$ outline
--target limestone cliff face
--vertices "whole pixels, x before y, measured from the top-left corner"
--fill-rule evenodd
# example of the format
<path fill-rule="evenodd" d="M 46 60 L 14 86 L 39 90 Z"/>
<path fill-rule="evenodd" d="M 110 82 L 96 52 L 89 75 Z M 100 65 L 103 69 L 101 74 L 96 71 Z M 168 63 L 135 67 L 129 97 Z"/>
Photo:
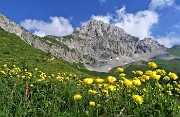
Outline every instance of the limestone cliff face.
<path fill-rule="evenodd" d="M 160 45 L 158 42 L 153 40 L 149 38 L 145 38 L 144 40 L 139 40 L 139 38 L 132 36 L 128 34 L 122 29 L 118 27 L 104 23 L 104 22 L 101 21 L 91 20 L 90 21 L 86 23 L 83 27 L 78 29 L 74 32 L 70 38 L 65 40 L 61 39 L 64 44 L 68 45 L 68 47 L 73 48 L 79 52 L 83 54 L 85 54 L 89 55 L 96 60 L 107 60 L 112 59 L 123 56 L 133 56 L 134 54 L 151 52 L 157 49 L 164 48 L 164 46 Z"/>
<path fill-rule="evenodd" d="M 53 55 L 57 57 L 60 57 L 70 62 L 81 62 L 87 64 L 92 67 L 96 66 L 96 68 L 98 64 L 104 65 L 109 64 L 111 63 L 108 62 L 114 59 L 125 57 L 131 57 L 131 58 L 135 56 L 137 57 L 138 55 L 145 54 L 145 55 L 158 50 L 163 50 L 166 48 L 155 41 L 149 38 L 146 38 L 142 40 L 139 40 L 139 38 L 132 36 L 128 34 L 122 29 L 113 25 L 107 24 L 101 21 L 91 20 L 89 21 L 84 25 L 80 28 L 76 29 L 73 34 L 63 37 L 47 36 L 43 38 L 42 38 L 35 36 L 3 15 L 1 13 L 0 16 L 0 27 L 5 30 L 11 33 L 13 33 L 20 37 L 20 38 L 36 48 L 40 49 L 44 51 L 49 52 Z M 149 56 L 145 57 L 148 58 Z M 98 62 L 101 61 L 101 63 Z"/>

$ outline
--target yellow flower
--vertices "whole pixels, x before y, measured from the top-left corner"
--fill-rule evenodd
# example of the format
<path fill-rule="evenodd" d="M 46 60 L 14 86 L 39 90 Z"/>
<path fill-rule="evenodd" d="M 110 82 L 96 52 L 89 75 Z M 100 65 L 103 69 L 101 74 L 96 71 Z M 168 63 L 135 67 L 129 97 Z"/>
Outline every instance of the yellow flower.
<path fill-rule="evenodd" d="M 158 67 L 156 63 L 154 62 L 148 62 L 148 66 L 151 68 L 157 68 Z"/>
<path fill-rule="evenodd" d="M 92 94 L 97 94 L 97 91 L 95 90 L 91 90 L 91 89 L 87 91 Z"/>
<path fill-rule="evenodd" d="M 132 87 L 133 85 L 132 81 L 125 78 L 124 81 L 124 82 L 128 87 Z"/>
<path fill-rule="evenodd" d="M 143 72 L 138 70 L 138 71 L 135 72 L 135 74 L 140 75 L 138 76 L 143 75 Z"/>
<path fill-rule="evenodd" d="M 5 71 L 0 71 L 1 73 L 5 75 L 6 74 Z"/>
<path fill-rule="evenodd" d="M 77 95 L 74 95 L 74 100 L 76 101 L 81 99 L 83 97 L 79 94 L 75 94 Z"/>
<path fill-rule="evenodd" d="M 145 82 L 145 80 L 149 80 L 150 78 L 150 76 L 142 75 L 141 77 L 140 75 L 140 80 L 143 82 Z"/>
<path fill-rule="evenodd" d="M 124 69 L 119 67 L 118 69 L 117 67 L 117 71 L 120 72 L 124 72 Z"/>
<path fill-rule="evenodd" d="M 103 94 L 104 92 L 107 97 L 109 93 L 108 94 L 108 90 L 104 90 L 106 89 L 102 90 L 102 92 Z"/>
<path fill-rule="evenodd" d="M 154 71 L 149 70 L 145 72 L 145 75 L 151 76 L 151 75 L 153 72 Z"/>
<path fill-rule="evenodd" d="M 103 86 L 102 84 L 98 84 L 98 86 L 99 88 Z"/>
<path fill-rule="evenodd" d="M 118 75 L 121 77 L 125 77 L 127 75 L 123 73 L 122 73 Z"/>
<path fill-rule="evenodd" d="M 91 106 L 95 106 L 95 102 L 94 101 L 90 101 L 89 104 Z"/>
<path fill-rule="evenodd" d="M 135 102 L 139 104 L 142 104 L 143 102 L 143 98 L 141 96 L 137 95 L 132 95 L 132 97 L 134 101 Z"/>
<path fill-rule="evenodd" d="M 156 70 L 157 74 L 161 75 L 165 75 L 166 73 L 166 71 L 164 70 L 158 69 Z"/>
<path fill-rule="evenodd" d="M 83 81 L 83 82 L 85 85 L 89 85 L 93 84 L 93 80 L 95 79 L 92 78 L 85 78 Z"/>
<path fill-rule="evenodd" d="M 6 68 L 7 68 L 7 64 L 4 64 L 3 67 Z"/>
<path fill-rule="evenodd" d="M 108 89 L 113 92 L 114 91 L 116 90 L 116 86 L 112 85 L 110 85 L 109 84 Z"/>
<path fill-rule="evenodd" d="M 168 75 L 170 77 L 174 79 L 174 80 L 178 79 L 178 76 L 174 73 L 170 72 Z"/>
<path fill-rule="evenodd" d="M 111 83 L 112 85 L 116 80 L 116 78 L 112 76 L 108 76 L 107 78 L 107 82 Z"/>
<path fill-rule="evenodd" d="M 30 84 L 30 87 L 34 87 L 34 85 L 32 84 Z"/>
<path fill-rule="evenodd" d="M 156 72 L 153 72 L 150 77 L 153 79 L 158 80 L 161 78 L 161 75 L 157 75 Z"/>
<path fill-rule="evenodd" d="M 98 78 L 97 78 L 93 81 L 96 83 L 103 83 L 104 81 L 104 79 Z"/>
<path fill-rule="evenodd" d="M 132 85 L 139 86 L 141 85 L 141 81 L 139 79 L 135 79 L 135 81 L 134 79 L 132 83 L 134 84 Z"/>

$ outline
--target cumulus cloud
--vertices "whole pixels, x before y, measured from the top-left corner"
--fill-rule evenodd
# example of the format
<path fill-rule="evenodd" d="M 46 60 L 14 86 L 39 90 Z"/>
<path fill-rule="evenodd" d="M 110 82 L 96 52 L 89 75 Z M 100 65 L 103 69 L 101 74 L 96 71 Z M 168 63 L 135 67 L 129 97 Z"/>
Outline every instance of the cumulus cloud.
<path fill-rule="evenodd" d="M 145 38 L 146 37 L 152 37 L 151 28 L 152 30 L 153 25 L 158 23 L 159 19 L 158 18 L 158 14 L 156 12 L 148 10 L 140 11 L 135 14 L 131 13 L 127 13 L 125 10 L 125 7 L 122 8 L 116 11 L 117 15 L 117 18 L 114 19 L 114 24 L 119 27 L 123 29 L 128 33 L 134 36 L 136 36 L 140 38 L 141 39 Z"/>
<path fill-rule="evenodd" d="M 37 35 L 38 36 L 43 37 L 47 35 L 62 36 L 68 35 L 72 33 L 74 30 L 74 29 L 70 23 L 68 19 L 61 17 L 50 17 L 50 22 L 46 22 L 39 20 L 37 20 L 27 19 L 21 22 L 20 25 L 24 27 L 24 28 L 33 32 L 33 34 Z"/>
<path fill-rule="evenodd" d="M 150 9 L 154 10 L 154 9 L 168 7 L 169 6 L 173 6 L 175 4 L 175 0 L 151 0 L 150 6 L 149 4 Z"/>
<path fill-rule="evenodd" d="M 165 46 L 170 48 L 171 47 L 174 45 L 180 45 L 180 35 L 177 35 L 173 32 L 169 33 L 167 36 L 163 37 L 157 37 L 156 40 L 161 44 Z"/>
<path fill-rule="evenodd" d="M 93 19 L 99 21 L 100 20 L 104 22 L 109 24 L 111 19 L 112 19 L 112 16 L 110 15 L 104 16 L 100 15 L 94 16 L 96 15 L 92 15 L 91 19 Z"/>
<path fill-rule="evenodd" d="M 140 11 L 135 14 L 131 13 L 127 13 L 125 7 L 120 8 L 122 9 L 116 10 L 116 14 L 112 15 L 106 14 L 108 15 L 102 16 L 103 15 L 96 16 L 94 15 L 91 17 L 92 19 L 104 21 L 106 23 L 110 23 L 115 25 L 123 29 L 129 34 L 139 37 L 141 39 L 145 38 L 146 37 L 152 37 L 151 29 L 155 23 L 156 24 L 157 24 L 159 20 L 158 18 L 158 14 L 155 12 L 150 10 Z"/>

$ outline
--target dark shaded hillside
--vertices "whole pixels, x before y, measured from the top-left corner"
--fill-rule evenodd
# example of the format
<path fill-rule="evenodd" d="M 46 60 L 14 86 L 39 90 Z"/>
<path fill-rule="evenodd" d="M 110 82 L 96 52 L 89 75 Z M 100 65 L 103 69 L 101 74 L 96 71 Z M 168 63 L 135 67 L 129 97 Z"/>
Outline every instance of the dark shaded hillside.
<path fill-rule="evenodd" d="M 180 45 L 176 45 L 174 46 L 169 49 L 168 48 L 168 52 L 172 54 L 173 55 L 180 56 Z"/>

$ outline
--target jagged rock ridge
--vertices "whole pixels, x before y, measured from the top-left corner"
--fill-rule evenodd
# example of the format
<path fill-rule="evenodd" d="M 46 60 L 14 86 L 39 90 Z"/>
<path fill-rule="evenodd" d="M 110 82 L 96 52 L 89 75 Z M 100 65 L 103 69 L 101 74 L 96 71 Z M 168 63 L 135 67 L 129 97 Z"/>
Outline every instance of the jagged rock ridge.
<path fill-rule="evenodd" d="M 68 36 L 63 37 L 47 36 L 43 38 L 38 37 L 33 35 L 26 30 L 20 26 L 16 24 L 1 14 L 0 15 L 0 27 L 9 32 L 14 33 L 22 39 L 35 47 L 44 51 L 49 52 L 54 56 L 61 57 L 66 60 L 70 62 L 80 62 L 85 63 L 90 70 L 98 70 L 102 67 L 107 69 L 99 71 L 106 71 L 110 67 L 114 67 L 118 65 L 125 64 L 131 62 L 135 60 L 147 59 L 154 56 L 151 52 L 157 51 L 156 55 L 160 49 L 161 54 L 165 48 L 165 47 L 161 45 L 156 41 L 149 38 L 146 38 L 140 41 L 139 38 L 132 36 L 128 34 L 122 29 L 118 27 L 105 23 L 101 21 L 91 20 L 81 27 L 74 31 L 74 33 Z M 126 59 L 127 61 L 122 61 Z M 107 66 L 109 67 L 104 67 Z"/>

